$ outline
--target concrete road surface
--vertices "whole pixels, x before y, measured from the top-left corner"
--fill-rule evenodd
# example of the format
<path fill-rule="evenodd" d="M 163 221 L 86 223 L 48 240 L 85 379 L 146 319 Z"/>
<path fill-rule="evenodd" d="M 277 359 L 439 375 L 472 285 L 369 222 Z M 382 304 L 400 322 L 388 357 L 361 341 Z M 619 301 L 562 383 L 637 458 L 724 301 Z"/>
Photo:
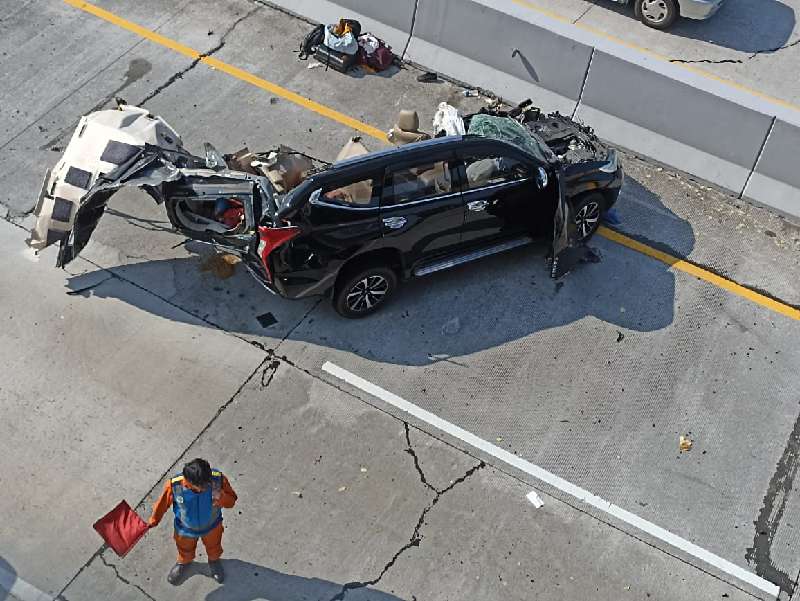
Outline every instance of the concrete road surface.
<path fill-rule="evenodd" d="M 509 599 L 774 599 L 765 590 L 774 585 L 787 600 L 797 583 L 800 498 L 794 489 L 800 433 L 798 404 L 800 227 L 643 158 L 625 154 L 626 181 L 618 207 L 623 224 L 591 241 L 603 260 L 581 266 L 559 283 L 549 280 L 540 248 L 523 249 L 408 284 L 385 310 L 357 324 L 337 317 L 326 298 L 292 302 L 268 295 L 242 269 L 224 280 L 208 267 L 213 251 L 174 234 L 162 209 L 142 192 L 118 193 L 84 253 L 66 272 L 55 269 L 54 248 L 32 257 L 24 243 L 41 177 L 58 158 L 79 116 L 123 97 L 165 117 L 196 152 L 207 139 L 221 150 L 264 149 L 283 143 L 329 160 L 355 131 L 283 95 L 289 89 L 383 131 L 402 107 L 416 108 L 427 122 L 442 99 L 473 111 L 484 104 L 448 83 L 418 84 L 415 70 L 395 68 L 381 76 L 310 69 L 293 52 L 309 25 L 272 9 L 249 1 L 100 3 L 111 14 L 102 19 L 68 3 L 51 0 L 5 8 L 1 23 L 0 191 L 0 365 L 0 514 L 0 581 L 22 598 L 101 599 L 318 600 Z M 230 578 L 221 588 L 209 579 L 202 552 L 189 579 L 176 589 L 164 580 L 175 556 L 168 519 L 123 559 L 104 547 L 90 525 L 123 497 L 145 517 L 164 480 L 195 456 L 206 457 L 228 475 L 241 500 L 225 517 L 225 565 Z M 531 474 L 543 472 L 608 501 L 605 510 Z M 225 63 L 213 69 L 174 51 L 177 41 Z M 275 84 L 269 91 L 231 74 L 233 66 Z M 325 365 L 336 365 L 384 392 L 333 376 Z M 695 441 L 690 452 L 677 448 L 681 434 Z M 256 318 L 268 312 L 276 322 L 265 329 Z M 544 503 L 538 508 L 525 497 L 533 490 Z M 542 471 L 520 469 L 507 454 Z M 131 31 L 132 22 L 164 37 Z M 363 135 L 370 149 L 384 143 Z"/>

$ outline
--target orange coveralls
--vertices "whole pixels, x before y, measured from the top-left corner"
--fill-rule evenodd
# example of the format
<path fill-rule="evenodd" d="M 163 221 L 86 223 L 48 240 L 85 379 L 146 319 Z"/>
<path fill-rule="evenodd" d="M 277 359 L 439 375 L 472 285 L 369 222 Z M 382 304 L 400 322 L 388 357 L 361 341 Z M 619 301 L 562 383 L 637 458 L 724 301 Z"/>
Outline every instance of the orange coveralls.
<path fill-rule="evenodd" d="M 159 498 L 154 505 L 152 513 L 148 523 L 151 528 L 158 525 L 166 512 L 173 506 L 172 482 L 168 480 Z M 221 543 L 224 528 L 222 522 L 210 532 L 201 538 L 207 553 L 208 561 L 215 561 L 221 558 L 223 551 Z M 181 536 L 175 532 L 174 537 L 178 553 L 178 563 L 185 564 L 191 563 L 195 556 L 197 544 L 197 538 Z M 219 498 L 214 501 L 214 505 L 223 508 L 232 508 L 238 499 L 227 478 L 223 475 Z M 182 485 L 197 492 L 201 491 L 184 480 Z"/>

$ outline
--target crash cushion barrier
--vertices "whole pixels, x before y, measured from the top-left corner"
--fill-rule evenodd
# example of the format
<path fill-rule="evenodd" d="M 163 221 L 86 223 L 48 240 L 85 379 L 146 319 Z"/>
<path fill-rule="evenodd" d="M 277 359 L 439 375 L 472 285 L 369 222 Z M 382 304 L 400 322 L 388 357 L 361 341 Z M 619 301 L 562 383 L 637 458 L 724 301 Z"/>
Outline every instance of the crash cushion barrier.
<path fill-rule="evenodd" d="M 369 32 L 385 41 L 398 56 L 402 54 L 409 40 L 415 9 L 415 0 L 339 0 L 332 2 L 325 0 L 269 0 L 269 3 L 318 23 L 330 24 L 338 22 L 340 18 L 349 18 L 358 20 L 362 27 L 362 32 Z"/>
<path fill-rule="evenodd" d="M 800 216 L 800 125 L 789 123 L 781 119 L 776 119 L 755 170 L 750 179 L 744 192 L 744 196 L 777 209 L 782 212 L 796 217 Z"/>
<path fill-rule="evenodd" d="M 800 111 L 693 72 L 527 7 L 520 0 L 395 0 L 384 2 L 369 0 L 271 0 L 274 4 L 318 22 L 331 23 L 346 15 L 362 22 L 362 27 L 387 40 L 398 55 L 408 45 L 404 58 L 453 78 L 491 91 L 512 102 L 530 98 L 545 110 L 571 114 L 593 127 L 602 138 L 697 176 L 794 217 L 800 218 L 800 165 L 797 150 L 800 146 Z"/>
<path fill-rule="evenodd" d="M 469 84 L 489 90 L 508 100 L 516 102 L 529 98 L 539 105 L 571 115 L 577 105 L 592 53 L 591 46 L 559 34 L 537 23 L 533 14 L 512 3 L 506 3 L 503 8 L 509 12 L 473 0 L 419 0 L 411 40 L 404 58 Z"/>

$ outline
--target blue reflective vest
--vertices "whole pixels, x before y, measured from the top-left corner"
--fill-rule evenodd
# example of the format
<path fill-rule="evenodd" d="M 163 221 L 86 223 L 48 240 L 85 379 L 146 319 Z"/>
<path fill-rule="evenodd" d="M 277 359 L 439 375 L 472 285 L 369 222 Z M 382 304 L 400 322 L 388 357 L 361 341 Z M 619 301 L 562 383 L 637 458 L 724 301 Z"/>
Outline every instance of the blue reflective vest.
<path fill-rule="evenodd" d="M 222 473 L 213 469 L 211 485 L 201 492 L 196 492 L 185 486 L 183 476 L 175 476 L 171 481 L 173 499 L 174 525 L 176 533 L 184 537 L 199 538 L 207 534 L 222 522 L 222 512 L 220 508 L 213 506 L 213 500 L 219 496 L 222 484 Z"/>

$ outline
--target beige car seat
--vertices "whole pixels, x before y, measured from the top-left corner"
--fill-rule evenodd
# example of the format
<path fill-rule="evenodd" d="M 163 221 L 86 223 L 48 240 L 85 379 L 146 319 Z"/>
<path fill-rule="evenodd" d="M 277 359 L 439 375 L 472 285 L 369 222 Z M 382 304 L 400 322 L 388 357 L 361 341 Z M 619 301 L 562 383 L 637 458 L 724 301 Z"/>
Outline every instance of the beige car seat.
<path fill-rule="evenodd" d="M 431 138 L 430 134 L 419 130 L 419 118 L 416 111 L 405 110 L 401 110 L 398 117 L 397 122 L 388 133 L 388 140 L 394 144 L 401 145 L 426 140 Z"/>

